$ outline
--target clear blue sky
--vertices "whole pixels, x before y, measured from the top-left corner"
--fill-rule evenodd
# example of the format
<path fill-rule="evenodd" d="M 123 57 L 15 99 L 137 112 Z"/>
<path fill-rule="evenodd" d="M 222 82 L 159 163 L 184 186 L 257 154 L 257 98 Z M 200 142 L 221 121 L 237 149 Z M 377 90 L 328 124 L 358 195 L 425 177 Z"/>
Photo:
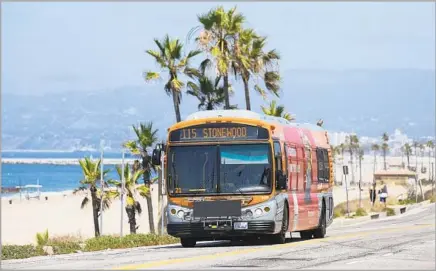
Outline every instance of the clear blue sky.
<path fill-rule="evenodd" d="M 402 68 L 435 69 L 435 3 L 261 3 L 257 2 L 245 3 L 172 3 L 168 2 L 156 3 L 2 3 L 1 9 L 2 50 L 1 54 L 2 68 L 2 92 L 41 93 L 48 91 L 85 91 L 144 84 L 141 74 L 147 69 L 156 67 L 149 56 L 144 53 L 145 49 L 154 48 L 153 37 L 161 38 L 167 33 L 184 41 L 189 30 L 198 24 L 196 15 L 220 4 L 228 8 L 237 4 L 239 10 L 246 15 L 249 25 L 262 34 L 269 36 L 269 47 L 278 49 L 283 59 L 281 64 L 282 70 L 295 69 L 369 69 Z"/>

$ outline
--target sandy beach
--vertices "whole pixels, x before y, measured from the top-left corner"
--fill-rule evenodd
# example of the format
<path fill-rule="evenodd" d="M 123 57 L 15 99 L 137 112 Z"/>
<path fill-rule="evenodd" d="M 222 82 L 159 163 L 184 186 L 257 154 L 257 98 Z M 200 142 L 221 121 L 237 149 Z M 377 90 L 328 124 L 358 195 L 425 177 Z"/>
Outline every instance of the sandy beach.
<path fill-rule="evenodd" d="M 10 197 L 2 198 L 1 205 L 1 238 L 2 244 L 26 244 L 35 242 L 35 236 L 37 232 L 42 232 L 48 229 L 50 236 L 62 236 L 67 235 L 80 236 L 84 238 L 89 238 L 94 236 L 92 209 L 90 203 L 83 209 L 80 208 L 84 195 L 73 195 L 71 190 L 60 193 L 41 193 L 41 200 L 33 199 L 27 200 L 23 198 L 20 202 L 20 197 Z M 110 209 L 103 213 L 103 234 L 120 234 L 121 204 L 119 199 L 112 202 Z M 143 212 L 141 216 L 137 217 L 138 233 L 145 233 L 149 232 L 146 199 L 139 198 Z M 158 208 L 158 188 L 156 184 L 152 186 L 155 221 L 155 227 L 157 230 L 157 218 L 160 217 L 160 208 Z M 125 210 L 123 210 L 123 234 L 129 233 L 129 226 Z M 10 199 L 12 199 L 12 204 L 8 204 Z M 48 200 L 45 200 L 45 196 L 48 196 Z"/>
<path fill-rule="evenodd" d="M 35 242 L 35 236 L 37 232 L 42 232 L 48 229 L 50 236 L 69 235 L 74 235 L 86 238 L 93 237 L 94 233 L 92 211 L 90 204 L 81 210 L 80 206 L 84 195 L 72 195 L 72 191 L 65 191 L 63 192 L 42 192 L 40 200 L 34 199 L 27 200 L 16 196 L 12 197 L 2 197 L 1 202 L 1 239 L 3 244 L 25 244 Z M 103 234 L 119 234 L 120 230 L 121 204 L 119 200 L 115 200 L 112 204 L 109 210 L 103 213 Z M 366 184 L 362 193 L 362 198 L 368 198 L 369 196 L 367 185 L 372 181 L 372 175 L 373 165 L 371 156 L 365 156 L 362 166 L 362 179 Z M 142 215 L 137 218 L 137 222 L 139 226 L 138 233 L 147 233 L 149 229 L 148 224 L 147 207 L 145 199 L 140 199 L 143 211 Z M 160 209 L 158 201 L 158 188 L 156 183 L 152 187 L 155 221 L 155 228 L 158 229 L 158 223 L 160 216 Z M 342 186 L 336 186 L 334 189 L 334 202 L 337 204 L 346 201 L 345 182 Z M 390 196 L 398 196 L 406 192 L 405 188 L 397 186 L 388 188 Z M 358 199 L 359 193 L 357 186 L 352 186 L 349 191 L 349 200 Z M 129 227 L 126 213 L 123 209 L 123 234 L 129 233 Z M 342 166 L 340 162 L 336 167 L 336 177 L 339 182 L 342 178 Z M 401 157 L 390 157 L 388 160 L 391 165 L 401 163 Z M 382 159 L 378 158 L 378 169 L 382 169 Z M 356 181 L 360 180 L 358 167 L 355 174 Z M 420 178 L 428 178 L 428 173 L 424 174 L 419 174 Z M 428 158 L 426 158 L 423 163 L 428 167 Z M 351 180 L 351 175 L 349 175 L 347 180 Z M 10 199 L 12 199 L 12 204 L 8 204 Z M 49 200 L 44 200 L 46 195 Z M 411 165 L 415 165 L 414 161 Z M 429 190 L 428 186 L 425 190 Z"/>

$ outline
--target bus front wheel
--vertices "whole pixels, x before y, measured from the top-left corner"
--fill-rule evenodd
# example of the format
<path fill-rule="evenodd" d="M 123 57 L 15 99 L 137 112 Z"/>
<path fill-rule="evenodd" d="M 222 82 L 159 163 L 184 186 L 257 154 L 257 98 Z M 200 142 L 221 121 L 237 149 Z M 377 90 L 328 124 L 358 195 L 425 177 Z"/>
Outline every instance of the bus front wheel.
<path fill-rule="evenodd" d="M 181 238 L 181 243 L 182 247 L 195 247 L 196 243 L 196 240 L 187 238 Z"/>
<path fill-rule="evenodd" d="M 283 215 L 281 231 L 273 237 L 274 239 L 274 243 L 278 244 L 282 244 L 286 243 L 286 232 L 288 231 L 289 221 L 289 214 L 287 205 L 286 202 L 284 207 L 283 214 Z"/>

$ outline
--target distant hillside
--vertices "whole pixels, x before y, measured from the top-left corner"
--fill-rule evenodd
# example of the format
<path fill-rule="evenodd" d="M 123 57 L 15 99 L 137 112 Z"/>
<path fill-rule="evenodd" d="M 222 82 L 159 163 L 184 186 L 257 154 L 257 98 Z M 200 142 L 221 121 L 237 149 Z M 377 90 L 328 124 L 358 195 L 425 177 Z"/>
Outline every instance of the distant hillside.
<path fill-rule="evenodd" d="M 365 136 L 379 136 L 383 131 L 391 132 L 398 127 L 411 138 L 435 134 L 435 71 L 418 70 L 336 71 L 290 70 L 284 72 L 283 94 L 280 102 L 302 122 L 314 122 L 323 117 L 326 129 L 337 131 L 353 131 Z M 165 94 L 160 85 L 145 85 L 137 87 L 125 87 L 111 90 L 88 93 L 80 92 L 56 93 L 43 96 L 27 96 L 12 94 L 6 90 L 2 97 L 2 149 L 38 149 L 42 150 L 55 149 L 71 149 L 98 148 L 100 138 L 105 138 L 106 143 L 116 150 L 124 140 L 132 137 L 131 124 L 148 120 L 154 121 L 162 137 L 167 129 L 175 120 L 171 99 Z M 186 115 L 197 110 L 197 100 L 184 94 L 182 106 L 182 115 Z M 242 90 L 232 98 L 232 103 L 239 104 L 240 109 L 245 107 Z M 259 96 L 252 93 L 253 107 L 258 112 L 260 105 L 265 103 Z M 237 83 L 235 89 L 243 89 Z"/>

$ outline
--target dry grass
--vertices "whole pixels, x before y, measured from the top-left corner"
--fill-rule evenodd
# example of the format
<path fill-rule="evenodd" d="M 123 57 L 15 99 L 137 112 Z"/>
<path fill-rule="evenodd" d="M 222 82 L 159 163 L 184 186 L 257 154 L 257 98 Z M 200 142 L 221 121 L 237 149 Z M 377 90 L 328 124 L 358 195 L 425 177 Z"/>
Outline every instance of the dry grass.
<path fill-rule="evenodd" d="M 377 201 L 376 202 L 373 207 L 369 199 L 362 199 L 362 207 L 359 211 L 359 199 L 355 200 L 349 201 L 349 209 L 350 215 L 357 212 L 358 210 L 359 215 L 357 216 L 361 216 L 365 214 L 363 213 L 376 212 L 380 212 L 385 211 L 386 208 L 385 205 Z M 337 205 L 334 209 L 334 217 L 338 217 L 345 216 L 347 213 L 347 203 L 345 202 Z M 398 200 L 395 198 L 388 197 L 387 204 L 388 205 L 394 205 L 398 204 Z"/>
<path fill-rule="evenodd" d="M 80 242 L 84 241 L 84 238 L 80 235 L 75 235 L 69 234 L 71 235 L 59 235 L 51 237 L 50 236 L 50 241 L 55 242 Z"/>

